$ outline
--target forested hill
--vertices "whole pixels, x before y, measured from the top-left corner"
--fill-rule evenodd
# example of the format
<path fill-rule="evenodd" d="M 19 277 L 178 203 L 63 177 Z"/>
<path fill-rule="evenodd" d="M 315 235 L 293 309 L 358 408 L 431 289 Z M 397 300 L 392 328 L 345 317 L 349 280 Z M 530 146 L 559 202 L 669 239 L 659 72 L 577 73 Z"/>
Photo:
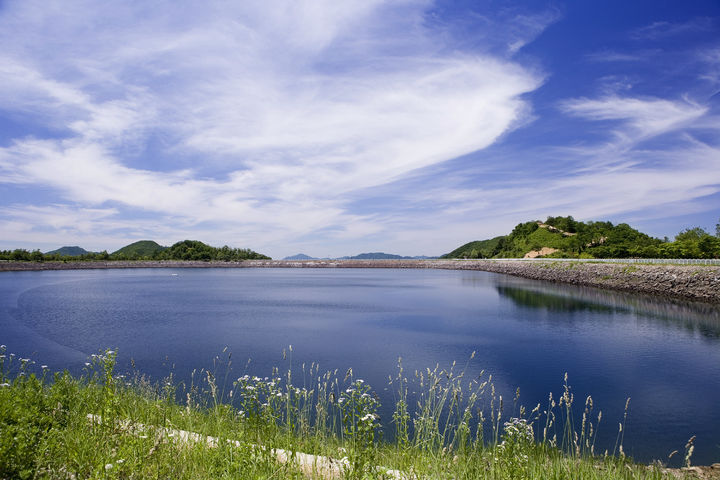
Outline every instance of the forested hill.
<path fill-rule="evenodd" d="M 680 232 L 672 242 L 651 237 L 623 223 L 614 226 L 611 222 L 598 221 L 581 222 L 569 217 L 548 217 L 544 222 L 536 220 L 518 224 L 509 235 L 497 237 L 487 240 L 469 242 L 440 258 L 520 258 L 524 257 L 565 258 L 626 258 L 630 257 L 651 258 L 720 258 L 720 237 L 711 235 L 699 227 Z"/>
<path fill-rule="evenodd" d="M 503 236 L 499 236 L 491 239 L 478 241 L 473 241 L 463 245 L 440 258 L 491 258 L 494 256 L 499 243 L 507 237 Z"/>
<path fill-rule="evenodd" d="M 151 240 L 141 240 L 128 245 L 112 253 L 110 258 L 122 258 L 126 259 L 141 258 L 145 257 L 152 258 L 168 248 L 160 245 L 156 242 Z"/>
<path fill-rule="evenodd" d="M 73 257 L 85 255 L 92 253 L 78 246 L 64 246 L 52 251 L 46 252 L 45 255 L 51 255 L 68 256 Z"/>
<path fill-rule="evenodd" d="M 200 260 L 233 261 L 253 259 L 271 259 L 269 257 L 249 249 L 232 248 L 227 246 L 218 248 L 207 245 L 199 241 L 185 240 L 175 244 L 158 254 L 158 259 L 181 260 Z"/>
<path fill-rule="evenodd" d="M 189 260 L 212 261 L 235 261 L 251 259 L 267 259 L 271 258 L 249 249 L 232 248 L 227 246 L 217 248 L 195 240 L 184 240 L 167 247 L 162 246 L 153 241 L 139 241 L 122 248 L 109 257 L 114 260 Z"/>

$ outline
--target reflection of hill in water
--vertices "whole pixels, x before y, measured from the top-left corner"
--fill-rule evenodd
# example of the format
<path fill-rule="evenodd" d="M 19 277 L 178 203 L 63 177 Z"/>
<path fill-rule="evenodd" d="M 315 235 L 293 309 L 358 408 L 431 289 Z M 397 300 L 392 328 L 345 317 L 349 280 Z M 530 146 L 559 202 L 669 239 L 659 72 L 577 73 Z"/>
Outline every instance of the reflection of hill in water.
<path fill-rule="evenodd" d="M 540 293 L 534 290 L 499 285 L 496 287 L 498 292 L 503 296 L 509 298 L 514 301 L 517 305 L 526 307 L 541 308 L 554 312 L 568 312 L 587 311 L 609 313 L 619 310 L 609 306 L 597 304 L 581 299 L 568 296 Z"/>
<path fill-rule="evenodd" d="M 513 301 L 518 306 L 536 309 L 543 309 L 550 312 L 566 312 L 629 313 L 652 319 L 654 323 L 661 323 L 671 328 L 682 328 L 692 332 L 696 332 L 707 338 L 720 339 L 720 307 L 702 303 L 660 298 L 644 295 L 607 291 L 595 288 L 556 284 L 518 279 L 499 279 L 495 287 L 500 295 Z"/>

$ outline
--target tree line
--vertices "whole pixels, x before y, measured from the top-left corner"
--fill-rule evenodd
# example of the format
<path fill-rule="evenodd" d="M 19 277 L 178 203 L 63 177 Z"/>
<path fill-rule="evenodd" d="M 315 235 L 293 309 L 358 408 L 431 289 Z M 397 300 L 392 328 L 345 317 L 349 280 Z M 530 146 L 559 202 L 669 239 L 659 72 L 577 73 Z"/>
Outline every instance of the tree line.
<path fill-rule="evenodd" d="M 160 261 L 165 260 L 214 261 L 238 261 L 254 259 L 270 259 L 270 257 L 246 248 L 233 248 L 226 245 L 218 248 L 211 246 L 199 241 L 185 240 L 177 243 L 168 248 L 160 248 L 148 254 L 140 255 L 133 252 L 121 252 L 110 254 L 106 251 L 98 252 L 90 252 L 77 256 L 62 255 L 57 253 L 43 253 L 38 250 L 29 251 L 25 249 L 5 250 L 0 250 L 0 260 L 13 261 L 29 261 L 36 262 L 59 261 L 125 261 L 148 260 Z"/>

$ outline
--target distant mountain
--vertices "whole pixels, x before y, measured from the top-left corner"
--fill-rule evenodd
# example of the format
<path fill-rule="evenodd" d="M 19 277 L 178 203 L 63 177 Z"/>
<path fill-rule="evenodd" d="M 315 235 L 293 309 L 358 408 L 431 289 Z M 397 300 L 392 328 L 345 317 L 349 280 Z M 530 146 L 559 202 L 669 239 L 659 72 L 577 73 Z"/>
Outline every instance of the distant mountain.
<path fill-rule="evenodd" d="M 52 255 L 57 254 L 61 256 L 80 256 L 92 253 L 78 246 L 64 246 L 60 248 L 52 251 L 44 253 L 47 255 Z"/>
<path fill-rule="evenodd" d="M 317 260 L 317 258 L 306 255 L 302 253 L 298 253 L 298 254 L 286 257 L 282 260 Z"/>
<path fill-rule="evenodd" d="M 429 259 L 437 257 L 419 256 L 402 256 L 393 254 L 389 254 L 381 252 L 371 252 L 369 253 L 363 253 L 358 255 L 352 256 L 340 257 L 340 259 L 345 260 L 376 260 L 399 259 Z"/>
<path fill-rule="evenodd" d="M 111 258 L 126 258 L 130 259 L 137 258 L 141 258 L 145 257 L 150 258 L 156 257 L 159 253 L 169 248 L 160 245 L 156 242 L 151 240 L 141 240 L 125 246 L 111 254 Z"/>

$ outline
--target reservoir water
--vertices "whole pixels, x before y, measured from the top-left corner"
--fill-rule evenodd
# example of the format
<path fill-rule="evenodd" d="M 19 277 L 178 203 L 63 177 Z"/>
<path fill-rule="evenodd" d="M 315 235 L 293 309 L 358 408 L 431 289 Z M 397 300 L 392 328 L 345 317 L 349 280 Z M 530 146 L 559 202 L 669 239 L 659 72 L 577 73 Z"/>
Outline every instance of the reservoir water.
<path fill-rule="evenodd" d="M 350 368 L 376 390 L 384 406 L 383 422 L 388 424 L 393 400 L 387 384 L 401 356 L 407 374 L 420 369 L 467 364 L 467 377 L 491 373 L 498 392 L 510 400 L 519 387 L 521 403 L 532 409 L 539 401 L 544 406 L 551 391 L 558 398 L 566 371 L 579 413 L 587 395 L 592 395 L 596 410 L 604 412 L 596 449 L 612 449 L 628 396 L 631 400 L 624 441 L 625 452 L 640 461 L 665 460 L 672 450 L 682 451 L 689 437 L 697 435 L 693 464 L 720 462 L 720 308 L 529 280 L 491 273 L 468 271 L 377 269 L 131 269 L 117 270 L 21 272 L 0 272 L 0 343 L 19 356 L 31 358 L 56 370 L 81 371 L 89 355 L 108 348 L 119 349 L 119 370 L 129 370 L 131 358 L 138 370 L 159 380 L 172 372 L 176 378 L 186 378 L 193 369 L 212 368 L 214 358 L 232 351 L 233 379 L 245 373 L 267 377 L 275 365 L 282 371 L 292 366 L 297 384 L 302 381 L 302 364 L 319 363 L 321 371 Z M 282 353 L 292 345 L 292 355 L 283 360 Z"/>

